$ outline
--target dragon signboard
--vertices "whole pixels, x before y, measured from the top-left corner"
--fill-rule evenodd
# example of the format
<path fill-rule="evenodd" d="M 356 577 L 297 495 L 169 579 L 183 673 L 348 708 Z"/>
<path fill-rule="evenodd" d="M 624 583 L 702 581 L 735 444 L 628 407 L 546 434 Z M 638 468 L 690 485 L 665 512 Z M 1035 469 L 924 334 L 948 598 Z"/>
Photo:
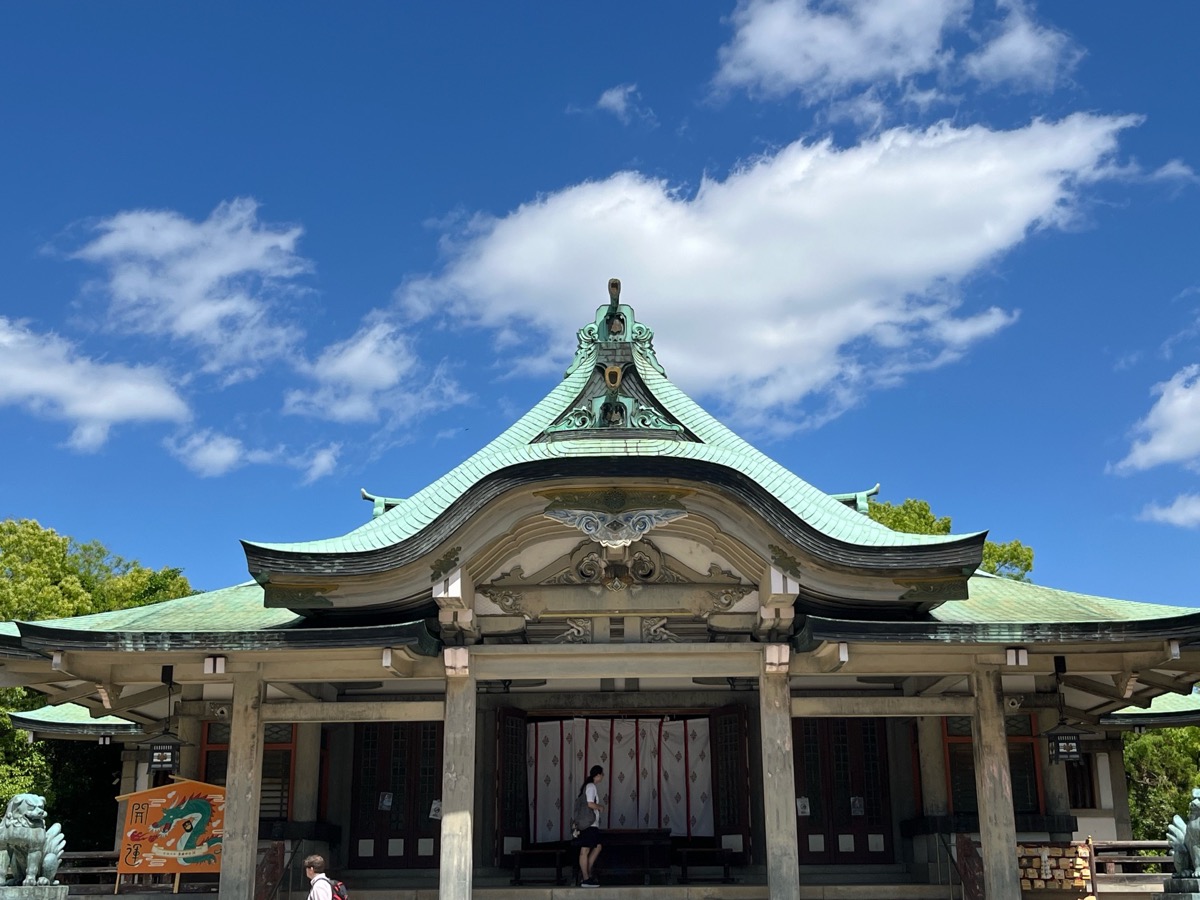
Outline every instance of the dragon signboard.
<path fill-rule="evenodd" d="M 127 803 L 118 868 L 118 874 L 150 874 L 215 873 L 220 871 L 222 834 L 224 824 L 225 788 L 192 780 L 178 780 L 171 784 L 124 795 L 117 798 Z"/>

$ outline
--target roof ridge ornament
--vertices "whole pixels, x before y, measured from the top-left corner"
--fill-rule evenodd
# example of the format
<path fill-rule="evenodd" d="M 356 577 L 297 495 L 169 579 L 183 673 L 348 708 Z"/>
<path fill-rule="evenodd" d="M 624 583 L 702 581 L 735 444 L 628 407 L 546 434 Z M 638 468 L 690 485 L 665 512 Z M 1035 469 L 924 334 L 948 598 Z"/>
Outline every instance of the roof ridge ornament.
<path fill-rule="evenodd" d="M 653 344 L 653 331 L 648 327 L 636 321 L 633 307 L 620 302 L 621 282 L 619 278 L 611 278 L 608 283 L 609 303 L 597 309 L 594 321 L 577 331 L 577 347 L 573 361 L 564 374 L 566 378 L 580 369 L 596 364 L 602 350 L 616 351 L 620 345 L 631 345 L 635 356 L 639 355 L 659 374 L 665 376 L 665 371 L 657 359 Z M 606 364 L 615 360 L 609 352 L 604 360 Z"/>

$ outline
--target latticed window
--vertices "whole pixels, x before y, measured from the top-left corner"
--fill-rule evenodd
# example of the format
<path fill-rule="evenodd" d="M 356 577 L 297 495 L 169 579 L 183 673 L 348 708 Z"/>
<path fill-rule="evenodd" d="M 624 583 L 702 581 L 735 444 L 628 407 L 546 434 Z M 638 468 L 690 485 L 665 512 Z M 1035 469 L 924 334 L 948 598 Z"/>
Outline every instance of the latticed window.
<path fill-rule="evenodd" d="M 1040 779 L 1037 740 L 1031 715 L 1006 716 L 1005 723 L 1014 809 L 1015 814 L 1037 814 L 1041 812 Z M 948 776 L 952 811 L 957 814 L 978 814 L 978 809 L 971 725 L 970 717 L 949 717 L 944 720 Z"/>
<path fill-rule="evenodd" d="M 259 818 L 286 820 L 290 817 L 290 806 L 295 745 L 293 724 L 288 723 L 272 723 L 264 726 L 264 744 Z M 227 779 L 230 732 L 230 724 L 222 722 L 207 722 L 205 726 L 205 735 L 202 750 L 202 765 L 201 780 L 211 784 L 226 785 Z"/>

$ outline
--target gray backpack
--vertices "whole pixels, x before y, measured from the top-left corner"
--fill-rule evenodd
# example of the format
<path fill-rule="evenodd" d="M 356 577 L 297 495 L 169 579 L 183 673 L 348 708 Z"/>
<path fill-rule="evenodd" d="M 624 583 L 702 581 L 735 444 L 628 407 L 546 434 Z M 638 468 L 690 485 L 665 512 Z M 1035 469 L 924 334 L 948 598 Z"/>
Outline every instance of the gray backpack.
<path fill-rule="evenodd" d="M 575 831 L 582 832 L 593 825 L 595 821 L 595 813 L 588 805 L 586 790 L 579 792 L 575 800 L 571 816 L 572 825 Z"/>

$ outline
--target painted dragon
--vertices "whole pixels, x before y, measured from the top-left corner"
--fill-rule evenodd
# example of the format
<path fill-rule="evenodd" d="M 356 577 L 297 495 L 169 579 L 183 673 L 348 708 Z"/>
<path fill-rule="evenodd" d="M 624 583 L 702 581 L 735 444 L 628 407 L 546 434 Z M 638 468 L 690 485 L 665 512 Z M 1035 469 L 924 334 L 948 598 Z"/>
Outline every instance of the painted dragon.
<path fill-rule="evenodd" d="M 212 807 L 210 801 L 198 794 L 182 799 L 171 806 L 163 809 L 161 818 L 152 827 L 159 833 L 154 845 L 154 854 L 176 858 L 185 865 L 215 862 L 222 836 L 208 833 L 209 823 L 212 817 Z M 177 824 L 183 835 L 168 841 Z"/>

